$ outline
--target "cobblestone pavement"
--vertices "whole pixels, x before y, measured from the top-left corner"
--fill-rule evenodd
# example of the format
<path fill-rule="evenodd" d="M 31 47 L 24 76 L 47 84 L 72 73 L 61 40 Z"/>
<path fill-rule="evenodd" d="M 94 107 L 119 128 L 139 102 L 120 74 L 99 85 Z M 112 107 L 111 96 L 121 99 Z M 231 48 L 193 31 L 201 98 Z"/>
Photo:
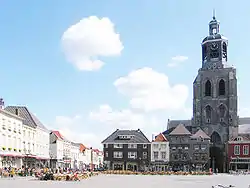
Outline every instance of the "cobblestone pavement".
<path fill-rule="evenodd" d="M 102 175 L 94 177 L 78 182 L 72 182 L 50 181 L 40 181 L 28 178 L 17 178 L 13 180 L 5 179 L 0 179 L 0 188 L 28 188 L 32 187 L 41 188 L 99 188 L 97 187 L 104 188 L 157 188 L 161 186 L 168 188 L 211 188 L 211 186 L 217 184 L 234 185 L 238 188 L 247 188 L 250 184 L 250 175 L 235 176 L 229 175 L 200 176 L 131 176 L 109 175 Z"/>

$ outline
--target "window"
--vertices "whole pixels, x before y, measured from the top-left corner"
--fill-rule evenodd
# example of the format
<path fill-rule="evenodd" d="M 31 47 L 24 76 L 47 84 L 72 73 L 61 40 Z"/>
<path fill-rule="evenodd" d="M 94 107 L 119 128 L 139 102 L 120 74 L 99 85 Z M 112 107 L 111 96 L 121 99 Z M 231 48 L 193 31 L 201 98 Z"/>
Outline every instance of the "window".
<path fill-rule="evenodd" d="M 143 144 L 143 149 L 146 149 L 147 148 L 147 144 Z"/>
<path fill-rule="evenodd" d="M 226 108 L 222 103 L 219 107 L 219 114 L 220 118 L 224 118 L 225 117 L 226 109 Z"/>
<path fill-rule="evenodd" d="M 225 95 L 225 82 L 222 78 L 219 82 L 219 96 L 221 96 Z"/>
<path fill-rule="evenodd" d="M 166 144 L 161 144 L 161 148 L 164 149 L 166 149 Z"/>
<path fill-rule="evenodd" d="M 137 148 L 137 145 L 135 144 L 128 144 L 128 148 Z"/>
<path fill-rule="evenodd" d="M 174 160 L 178 160 L 178 155 L 176 154 L 174 155 L 173 156 Z"/>
<path fill-rule="evenodd" d="M 210 123 L 211 118 L 212 114 L 212 110 L 211 106 L 207 105 L 205 108 L 206 122 L 206 123 Z"/>
<path fill-rule="evenodd" d="M 189 149 L 188 146 L 185 146 L 184 149 L 187 150 Z"/>
<path fill-rule="evenodd" d="M 123 144 L 114 144 L 114 148 L 123 148 Z"/>
<path fill-rule="evenodd" d="M 108 151 L 105 152 L 105 157 L 108 157 Z"/>
<path fill-rule="evenodd" d="M 161 157 L 162 159 L 166 159 L 166 152 L 161 152 Z"/>
<path fill-rule="evenodd" d="M 205 84 L 205 96 L 211 96 L 211 90 L 212 86 L 210 81 L 208 79 Z"/>
<path fill-rule="evenodd" d="M 114 152 L 113 155 L 114 158 L 123 158 L 123 152 Z"/>
<path fill-rule="evenodd" d="M 104 148 L 108 148 L 108 144 L 104 144 Z"/>
<path fill-rule="evenodd" d="M 240 146 L 239 145 L 235 145 L 234 148 L 234 155 L 240 155 Z"/>
<path fill-rule="evenodd" d="M 176 150 L 176 147 L 174 146 L 173 145 L 172 150 Z"/>
<path fill-rule="evenodd" d="M 243 155 L 248 155 L 249 153 L 249 146 L 247 145 L 243 145 Z"/>
<path fill-rule="evenodd" d="M 137 157 L 137 152 L 128 152 L 128 158 L 132 159 L 136 159 Z"/>
<path fill-rule="evenodd" d="M 199 150 L 199 145 L 194 145 L 194 150 Z"/>
<path fill-rule="evenodd" d="M 206 149 L 206 145 L 201 145 L 201 149 L 204 150 Z"/>
<path fill-rule="evenodd" d="M 158 149 L 159 145 L 158 144 L 154 144 L 153 147 L 154 149 Z"/>
<path fill-rule="evenodd" d="M 147 152 L 143 152 L 143 159 L 147 159 Z"/>
<path fill-rule="evenodd" d="M 157 152 L 153 152 L 153 157 L 154 159 L 158 159 L 158 157 L 159 153 Z"/>

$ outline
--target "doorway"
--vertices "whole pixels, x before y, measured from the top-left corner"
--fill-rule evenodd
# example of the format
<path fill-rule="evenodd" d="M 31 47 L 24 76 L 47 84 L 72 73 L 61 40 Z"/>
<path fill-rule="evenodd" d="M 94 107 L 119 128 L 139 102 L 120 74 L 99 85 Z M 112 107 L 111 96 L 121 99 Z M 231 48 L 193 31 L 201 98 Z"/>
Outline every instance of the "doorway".
<path fill-rule="evenodd" d="M 219 174 L 220 173 L 224 172 L 224 160 L 225 160 L 223 152 L 223 145 L 221 139 L 221 138 L 218 132 L 214 131 L 211 136 L 211 140 L 212 146 L 210 148 L 210 168 L 212 168 L 215 172 L 217 168 L 218 170 Z"/>
<path fill-rule="evenodd" d="M 223 173 L 224 169 L 223 170 L 224 160 L 223 153 L 222 149 L 216 146 L 212 146 L 211 148 L 210 146 L 210 168 L 212 168 L 214 170 L 218 169 L 219 174 L 220 173 Z"/>

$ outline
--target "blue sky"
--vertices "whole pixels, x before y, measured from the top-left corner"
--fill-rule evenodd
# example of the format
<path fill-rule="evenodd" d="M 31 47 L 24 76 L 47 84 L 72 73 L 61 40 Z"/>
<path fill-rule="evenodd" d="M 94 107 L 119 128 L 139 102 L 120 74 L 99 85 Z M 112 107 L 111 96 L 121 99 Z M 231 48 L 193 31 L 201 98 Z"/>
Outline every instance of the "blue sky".
<path fill-rule="evenodd" d="M 25 105 L 40 118 L 42 122 L 50 127 L 64 130 L 68 136 L 75 138 L 77 134 L 83 142 L 96 144 L 117 127 L 128 127 L 128 122 L 135 124 L 145 122 L 144 118 L 152 117 L 149 125 L 137 125 L 149 133 L 160 131 L 166 127 L 165 123 L 168 118 L 188 118 L 192 114 L 183 112 L 183 108 L 189 113 L 192 107 L 192 83 L 201 64 L 201 49 L 200 44 L 202 40 L 208 33 L 208 23 L 212 18 L 212 10 L 216 8 L 216 17 L 221 23 L 221 31 L 229 40 L 229 62 L 237 67 L 239 97 L 240 115 L 248 115 L 250 100 L 250 92 L 247 85 L 250 55 L 249 40 L 250 26 L 249 22 L 250 14 L 249 9 L 250 3 L 246 0 L 236 4 L 230 1 L 188 1 L 184 0 L 174 1 L 159 0 L 155 1 L 149 0 L 127 0 L 121 1 L 111 0 L 103 1 L 57 0 L 51 1 L 47 0 L 35 1 L 29 0 L 25 1 L 2 1 L 0 6 L 1 38 L 0 47 L 1 69 L 1 94 L 7 105 Z M 71 62 L 67 58 L 62 43 L 62 39 L 64 32 L 84 18 L 88 19 L 92 15 L 100 19 L 106 16 L 114 25 L 114 32 L 120 34 L 120 44 L 123 48 L 118 55 L 113 50 L 114 56 L 98 56 L 99 60 L 105 63 L 99 70 L 90 71 L 80 70 Z M 152 68 L 151 72 L 163 74 L 168 77 L 168 82 L 171 87 L 179 83 L 188 87 L 188 98 L 182 97 L 184 102 L 179 109 L 163 108 L 170 104 L 151 110 L 146 110 L 141 106 L 137 108 L 131 104 L 142 86 L 138 86 L 132 88 L 125 84 L 119 87 L 113 83 L 121 77 L 126 78 L 131 71 L 142 70 L 140 80 L 144 80 L 142 85 L 146 82 L 142 75 L 146 72 L 144 67 Z M 177 56 L 188 57 L 188 59 L 178 62 L 171 59 Z M 99 110 L 101 106 L 108 111 L 109 118 Z M 168 67 L 169 63 L 179 63 L 174 67 Z M 133 93 L 131 89 L 137 89 L 137 94 Z M 148 96 L 146 100 L 152 100 L 152 96 Z M 155 79 L 147 77 L 149 82 Z M 123 120 L 132 119 L 123 124 Z M 168 95 L 165 100 L 172 100 Z M 155 73 L 150 76 L 157 76 Z M 67 133 L 70 129 L 71 133 Z"/>

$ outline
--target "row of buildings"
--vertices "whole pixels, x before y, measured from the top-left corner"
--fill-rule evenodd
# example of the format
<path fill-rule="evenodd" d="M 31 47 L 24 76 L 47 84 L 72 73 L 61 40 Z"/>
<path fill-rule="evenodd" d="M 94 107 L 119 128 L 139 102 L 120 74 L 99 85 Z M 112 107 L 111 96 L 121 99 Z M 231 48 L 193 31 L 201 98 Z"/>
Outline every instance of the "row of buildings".
<path fill-rule="evenodd" d="M 193 84 L 193 114 L 191 119 L 187 120 L 169 120 L 167 130 L 159 135 L 151 142 L 147 139 L 141 131 L 132 131 L 118 130 L 103 141 L 104 147 L 104 158 L 109 168 L 116 169 L 131 169 L 152 168 L 165 169 L 170 167 L 178 170 L 211 168 L 216 169 L 220 172 L 225 172 L 231 169 L 250 169 L 250 157 L 249 152 L 250 134 L 246 132 L 239 132 L 240 125 L 250 128 L 250 118 L 240 118 L 238 115 L 238 106 L 237 83 L 236 68 L 228 63 L 228 39 L 220 33 L 220 23 L 214 16 L 208 25 L 208 35 L 201 41 L 201 65 L 195 78 Z"/>
<path fill-rule="evenodd" d="M 168 130 L 159 134 L 150 142 L 140 129 L 136 130 L 120 130 L 118 129 L 110 135 L 103 141 L 104 163 L 107 168 L 113 170 L 122 170 L 143 171 L 147 170 L 156 171 L 180 170 L 185 171 L 193 170 L 198 171 L 207 170 L 211 168 L 214 170 L 221 168 L 221 169 L 225 168 L 224 171 L 244 169 L 245 170 L 250 170 L 250 154 L 249 150 L 250 144 L 250 134 L 240 134 L 224 144 L 226 151 L 226 157 L 220 150 L 212 151 L 213 144 L 210 137 L 200 128 L 194 135 L 182 124 L 180 124 L 171 131 Z M 224 157 L 226 158 L 225 162 L 222 162 Z"/>
<path fill-rule="evenodd" d="M 58 131 L 54 131 L 48 130 L 28 108 L 24 106 L 10 106 L 4 107 L 3 99 L 0 99 L 0 168 L 7 167 L 13 167 L 20 168 L 24 166 L 31 167 L 42 167 L 46 166 L 56 168 L 60 167 L 64 168 L 85 169 L 93 169 L 102 166 L 103 160 L 103 153 L 97 149 L 87 147 L 80 143 L 74 143 L 66 138 Z"/>

